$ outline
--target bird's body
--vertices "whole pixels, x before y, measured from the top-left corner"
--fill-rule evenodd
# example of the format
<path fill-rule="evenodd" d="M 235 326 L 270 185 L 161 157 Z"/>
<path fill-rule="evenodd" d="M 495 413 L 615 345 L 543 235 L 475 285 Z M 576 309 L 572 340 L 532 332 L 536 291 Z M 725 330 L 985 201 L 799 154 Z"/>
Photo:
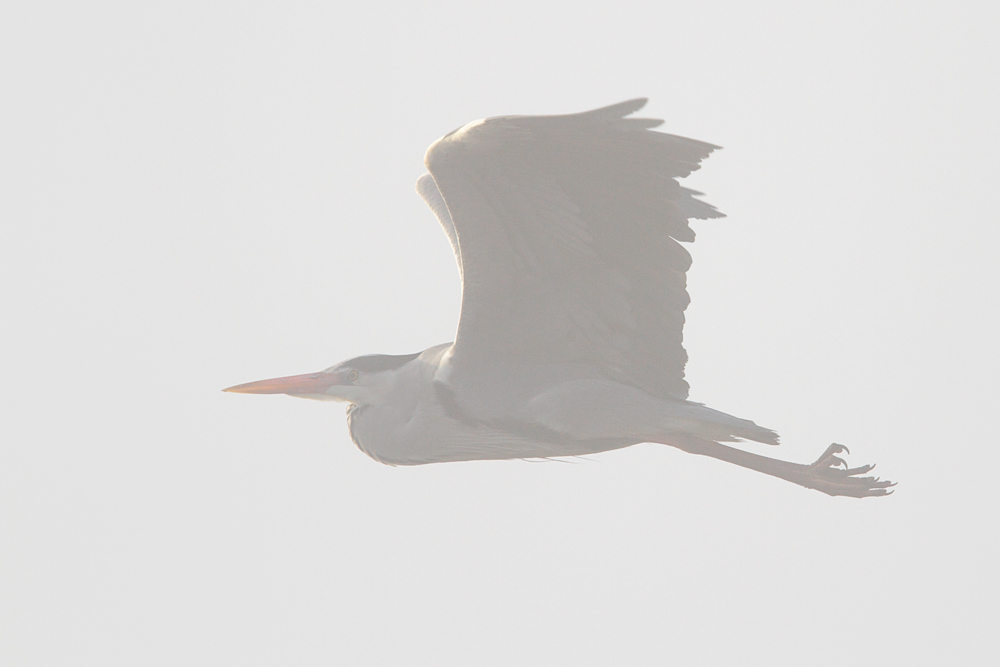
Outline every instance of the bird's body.
<path fill-rule="evenodd" d="M 584 455 L 628 446 L 673 433 L 692 434 L 726 442 L 740 437 L 776 444 L 776 435 L 771 431 L 692 402 L 675 399 L 657 399 L 635 388 L 607 380 L 568 376 L 541 387 L 524 381 L 518 400 L 509 400 L 500 414 L 486 418 L 472 414 L 463 408 L 447 384 L 434 379 L 451 344 L 442 344 L 406 360 L 398 356 L 401 366 L 368 374 L 373 391 L 377 391 L 379 399 L 364 403 L 352 403 L 347 416 L 353 441 L 372 458 L 388 464 L 403 465 L 482 459 L 542 458 Z M 363 357 L 340 365 L 350 369 L 370 358 Z"/>
<path fill-rule="evenodd" d="M 347 422 L 354 442 L 375 460 L 397 465 L 482 459 L 543 458 L 590 454 L 655 441 L 735 463 L 836 495 L 885 495 L 889 483 L 858 476 L 871 466 L 850 469 L 835 455 L 845 448 L 835 444 L 811 467 L 779 461 L 719 444 L 742 439 L 777 445 L 774 431 L 687 400 L 688 386 L 682 374 L 687 357 L 681 343 L 690 255 L 678 242 L 695 239 L 687 220 L 722 216 L 674 180 L 689 174 L 716 146 L 649 130 L 662 121 L 624 118 L 646 101 L 637 100 L 570 116 L 502 117 L 469 123 L 432 144 L 424 160 L 430 172 L 418 179 L 417 190 L 436 215 L 453 247 L 463 287 L 462 310 L 455 341 L 411 355 L 370 355 L 349 360 L 319 373 L 262 381 L 229 388 L 244 393 L 281 393 L 350 403 Z"/>

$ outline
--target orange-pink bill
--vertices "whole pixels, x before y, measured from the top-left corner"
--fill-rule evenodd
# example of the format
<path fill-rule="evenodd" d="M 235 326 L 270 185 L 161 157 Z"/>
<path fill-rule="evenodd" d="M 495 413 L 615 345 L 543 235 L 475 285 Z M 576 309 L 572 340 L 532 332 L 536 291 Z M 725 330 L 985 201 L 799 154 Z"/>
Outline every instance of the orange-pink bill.
<path fill-rule="evenodd" d="M 306 374 L 268 379 L 236 385 L 222 390 L 226 392 L 256 394 L 323 394 L 328 387 L 342 383 L 339 373 L 318 372 Z"/>

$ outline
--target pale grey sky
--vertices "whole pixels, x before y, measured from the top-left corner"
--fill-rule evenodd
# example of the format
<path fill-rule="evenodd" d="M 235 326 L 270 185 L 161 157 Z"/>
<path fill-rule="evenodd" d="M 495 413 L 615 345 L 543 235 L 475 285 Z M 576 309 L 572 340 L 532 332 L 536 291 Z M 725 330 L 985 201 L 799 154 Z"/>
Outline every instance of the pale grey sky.
<path fill-rule="evenodd" d="M 799 664 L 984 664 L 996 659 L 998 533 L 994 515 L 998 355 L 995 183 L 999 177 L 996 3 L 590 3 L 567 13 L 562 3 L 509 3 L 489 10 L 456 3 L 160 3 L 104 3 L 15 3 L 0 14 L 0 57 L 5 97 L 0 128 L 4 402 L 0 434 L 0 663 L 13 665 L 340 664 L 530 665 Z M 236 382 L 316 370 L 357 354 L 413 352 L 453 338 L 460 286 L 447 241 L 413 187 L 427 146 L 440 135 L 481 116 L 580 111 L 638 96 L 651 98 L 641 115 L 665 119 L 663 130 L 722 145 L 687 182 L 730 217 L 696 223 L 685 335 L 691 398 L 779 430 L 782 457 L 805 462 L 833 440 L 901 484 L 888 499 L 832 498 L 721 463 L 647 444 L 573 463 L 482 462 L 393 469 L 372 462 L 350 443 L 340 405 L 220 393 Z"/>

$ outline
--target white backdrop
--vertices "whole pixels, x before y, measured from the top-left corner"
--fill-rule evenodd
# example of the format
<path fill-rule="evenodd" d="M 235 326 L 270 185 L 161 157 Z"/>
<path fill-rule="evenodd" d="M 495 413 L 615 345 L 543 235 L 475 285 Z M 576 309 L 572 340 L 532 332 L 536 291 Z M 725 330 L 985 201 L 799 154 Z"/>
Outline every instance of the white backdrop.
<path fill-rule="evenodd" d="M 994 2 L 867 2 L 505 3 L 14 2 L 0 16 L 3 327 L 0 442 L 0 663 L 7 665 L 682 665 L 986 664 L 998 656 L 997 401 L 998 277 L 998 5 Z M 641 115 L 666 119 L 662 130 L 724 145 L 689 182 L 730 217 L 697 223 L 686 337 L 693 399 L 780 431 L 784 458 L 807 462 L 836 440 L 900 485 L 889 499 L 833 498 L 721 463 L 649 444 L 568 463 L 488 462 L 392 469 L 370 461 L 348 439 L 341 406 L 286 398 L 223 394 L 219 389 L 239 382 L 317 370 L 359 353 L 409 353 L 453 338 L 461 291 L 447 241 L 413 189 L 427 144 L 467 121 L 490 115 L 576 112 L 638 96 L 652 98 Z"/>

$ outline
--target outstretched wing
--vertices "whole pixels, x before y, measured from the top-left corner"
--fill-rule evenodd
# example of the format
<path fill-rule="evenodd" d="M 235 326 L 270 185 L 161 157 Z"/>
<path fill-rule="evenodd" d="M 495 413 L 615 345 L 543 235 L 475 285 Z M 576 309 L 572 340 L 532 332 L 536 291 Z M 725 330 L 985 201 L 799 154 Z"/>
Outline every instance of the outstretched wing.
<path fill-rule="evenodd" d="M 722 217 L 713 207 L 693 197 L 698 193 L 680 186 L 675 179 L 689 175 L 717 146 L 650 130 L 663 121 L 624 118 L 646 104 L 641 98 L 584 113 L 559 116 L 507 116 L 473 122 L 441 138 L 428 149 L 424 162 L 431 173 L 418 180 L 418 191 L 433 209 L 453 244 L 463 283 L 462 310 L 455 342 L 448 359 L 447 382 L 453 385 L 490 376 L 490 370 L 564 366 L 589 369 L 585 373 L 629 384 L 661 397 L 687 398 L 688 386 L 683 376 L 687 356 L 682 345 L 683 313 L 689 301 L 685 273 L 691 262 L 689 253 L 677 242 L 695 240 L 687 219 Z"/>

